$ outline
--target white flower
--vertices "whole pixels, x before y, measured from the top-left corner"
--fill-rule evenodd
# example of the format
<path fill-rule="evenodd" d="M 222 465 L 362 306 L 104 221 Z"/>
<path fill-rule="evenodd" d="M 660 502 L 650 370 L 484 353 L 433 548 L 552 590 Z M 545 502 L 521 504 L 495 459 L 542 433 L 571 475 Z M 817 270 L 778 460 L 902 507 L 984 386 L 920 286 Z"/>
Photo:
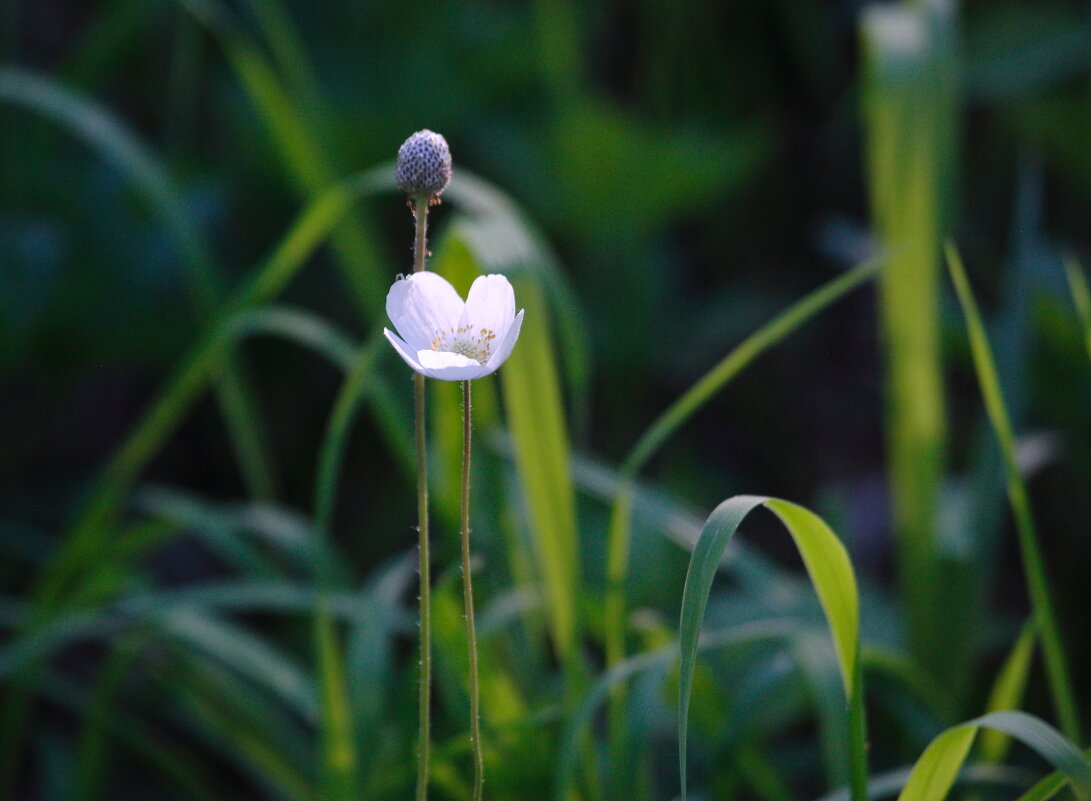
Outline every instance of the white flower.
<path fill-rule="evenodd" d="M 474 282 L 464 303 L 448 280 L 432 272 L 421 270 L 395 282 L 387 294 L 386 311 L 398 334 L 384 328 L 384 334 L 407 364 L 416 371 L 428 377 L 451 381 L 475 379 L 492 373 L 508 358 L 520 332 L 524 309 L 515 314 L 514 292 L 508 280 L 500 274 L 480 276 Z"/>

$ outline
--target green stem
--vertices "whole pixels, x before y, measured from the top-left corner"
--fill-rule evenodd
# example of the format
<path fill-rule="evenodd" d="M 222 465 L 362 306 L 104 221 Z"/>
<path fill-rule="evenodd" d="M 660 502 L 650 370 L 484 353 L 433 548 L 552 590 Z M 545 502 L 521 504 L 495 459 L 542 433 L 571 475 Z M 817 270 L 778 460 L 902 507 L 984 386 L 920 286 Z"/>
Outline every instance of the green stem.
<path fill-rule="evenodd" d="M 419 740 L 416 801 L 426 801 L 429 775 L 430 743 L 431 633 L 431 624 L 429 534 L 425 396 L 425 376 L 415 372 L 414 379 L 419 542 L 420 628 Z M 414 253 L 414 272 L 421 272 L 425 269 L 428 206 L 428 196 L 419 195 L 413 200 L 416 226 Z"/>
<path fill-rule="evenodd" d="M 473 801 L 481 801 L 483 797 L 484 765 L 480 732 L 478 664 L 472 587 L 472 575 L 470 557 L 469 503 L 470 481 L 472 413 L 471 394 L 471 381 L 466 380 L 462 382 L 463 398 L 463 452 L 461 486 L 461 547 L 466 633 L 468 645 L 471 742 L 474 762 L 474 776 Z"/>
<path fill-rule="evenodd" d="M 850 793 L 851 801 L 868 801 L 868 775 L 866 722 L 864 702 L 863 672 L 859 652 L 856 658 L 851 698 L 849 700 L 849 749 L 850 771 Z"/>
<path fill-rule="evenodd" d="M 1031 509 L 1028 492 L 1017 462 L 1014 431 L 1006 408 L 992 351 L 980 314 L 959 255 L 953 245 L 948 244 L 946 252 L 948 268 L 966 321 L 974 364 L 987 413 L 999 443 L 1006 476 L 1006 488 L 1015 523 L 1033 615 L 1040 636 L 1049 687 L 1062 732 L 1073 742 L 1080 742 L 1079 718 L 1059 625 L 1053 608 L 1045 566 Z"/>

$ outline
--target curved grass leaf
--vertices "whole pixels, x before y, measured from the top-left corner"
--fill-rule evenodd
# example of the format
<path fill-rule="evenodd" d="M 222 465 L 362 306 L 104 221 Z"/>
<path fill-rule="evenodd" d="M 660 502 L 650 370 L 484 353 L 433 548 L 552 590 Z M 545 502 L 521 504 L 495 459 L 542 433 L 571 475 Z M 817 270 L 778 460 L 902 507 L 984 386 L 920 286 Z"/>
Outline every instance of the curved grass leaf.
<path fill-rule="evenodd" d="M 997 730 L 1022 741 L 1062 773 L 1080 801 L 1091 798 L 1091 762 L 1069 741 L 1047 724 L 1025 713 L 1016 711 L 1003 711 L 989 714 L 950 728 L 936 737 L 917 761 L 904 788 L 899 796 L 899 801 L 943 801 L 963 765 L 979 729 L 984 727 Z"/>
<path fill-rule="evenodd" d="M 764 351 L 783 340 L 815 315 L 877 273 L 880 261 L 875 259 L 860 265 L 813 291 L 745 339 L 668 408 L 641 436 L 624 461 L 620 470 L 623 479 L 614 497 L 610 517 L 607 548 L 607 587 L 604 611 L 607 660 L 611 664 L 624 657 L 625 621 L 625 583 L 628 577 L 633 493 L 636 475 L 649 458 L 698 410 Z M 621 698 L 616 694 L 612 712 L 614 738 L 621 737 Z M 619 743 L 614 742 L 615 753 L 620 750 Z"/>
<path fill-rule="evenodd" d="M 953 245 L 949 244 L 946 251 L 949 273 L 954 284 L 967 326 L 974 366 L 988 417 L 999 443 L 1005 472 L 1008 497 L 1014 516 L 1024 571 L 1032 606 L 1035 623 L 1041 642 L 1050 691 L 1061 728 L 1070 739 L 1079 741 L 1079 719 L 1059 626 L 1056 619 L 1027 489 L 1017 463 L 1014 432 L 1008 414 L 988 337 L 959 255 Z"/>
<path fill-rule="evenodd" d="M 450 236 L 461 239 L 475 259 L 479 273 L 500 272 L 511 278 L 519 305 L 527 309 L 519 344 L 500 372 L 508 426 L 524 496 L 554 644 L 571 677 L 577 669 L 576 650 L 579 625 L 577 609 L 581 583 L 575 500 L 570 471 L 566 415 L 554 331 L 558 331 L 570 377 L 577 385 L 575 397 L 583 398 L 587 375 L 585 337 L 571 295 L 546 247 L 508 198 L 483 181 L 460 170 L 445 195 L 467 212 L 452 228 Z"/>
<path fill-rule="evenodd" d="M 855 576 L 846 551 L 836 536 L 822 520 L 807 509 L 784 500 L 757 496 L 737 496 L 721 503 L 708 518 L 692 556 L 686 578 L 679 627 L 681 658 L 678 711 L 679 743 L 679 763 L 682 801 L 687 799 L 686 773 L 689 709 L 702 622 L 713 580 L 725 548 L 744 518 L 757 507 L 764 506 L 774 513 L 789 531 L 801 555 L 826 617 L 837 656 L 840 676 L 850 708 L 851 775 L 855 801 L 862 801 L 866 793 L 861 673 L 858 656 L 859 614 Z"/>

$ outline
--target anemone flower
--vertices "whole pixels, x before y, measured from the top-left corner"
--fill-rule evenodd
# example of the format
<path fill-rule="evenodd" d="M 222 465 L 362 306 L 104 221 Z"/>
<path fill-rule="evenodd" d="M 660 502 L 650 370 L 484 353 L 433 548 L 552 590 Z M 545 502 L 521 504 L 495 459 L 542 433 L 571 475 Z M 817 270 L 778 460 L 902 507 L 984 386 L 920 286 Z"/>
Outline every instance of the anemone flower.
<path fill-rule="evenodd" d="M 500 274 L 481 275 L 473 282 L 465 303 L 447 280 L 433 272 L 421 271 L 397 280 L 389 290 L 386 302 L 387 313 L 398 333 L 384 329 L 384 334 L 405 362 L 415 371 L 431 378 L 450 381 L 472 380 L 493 373 L 509 356 L 520 332 L 524 310 L 515 313 L 514 291 L 508 280 Z"/>

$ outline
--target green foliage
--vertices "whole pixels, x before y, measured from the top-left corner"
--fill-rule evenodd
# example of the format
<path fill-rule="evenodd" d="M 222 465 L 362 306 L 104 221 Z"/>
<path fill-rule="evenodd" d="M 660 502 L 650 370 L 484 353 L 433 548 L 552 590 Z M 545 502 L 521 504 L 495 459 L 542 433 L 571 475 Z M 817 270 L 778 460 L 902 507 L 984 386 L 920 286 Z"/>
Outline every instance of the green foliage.
<path fill-rule="evenodd" d="M 903 801 L 942 801 L 958 783 L 979 798 L 1089 796 L 1091 772 L 1082 740 L 1089 668 L 1081 570 L 1087 559 L 1091 300 L 1076 253 L 1087 247 L 1086 20 L 1060 4 L 918 2 L 834 10 L 816 0 L 779 0 L 766 4 L 563 3 L 291 4 L 278 0 L 107 1 L 88 8 L 15 2 L 0 21 L 0 395 L 5 413 L 0 453 L 0 798 L 394 800 L 413 794 L 417 746 L 416 464 L 409 373 L 381 336 L 386 288 L 409 264 L 413 222 L 394 186 L 392 157 L 408 133 L 426 126 L 446 134 L 455 157 L 455 179 L 430 214 L 432 267 L 464 291 L 479 273 L 507 274 L 527 317 L 519 344 L 497 377 L 476 381 L 472 510 L 486 798 L 597 801 L 688 798 L 849 801 L 902 794 Z M 428 382 L 435 677 L 429 798 L 470 798 L 469 674 L 458 568 L 458 387 Z M 976 298 L 953 248 L 947 261 L 966 328 L 942 295 L 941 240 L 954 230 L 980 268 Z M 765 528 L 786 527 L 794 549 Z M 1042 779 L 1036 754 L 1058 770 Z"/>

